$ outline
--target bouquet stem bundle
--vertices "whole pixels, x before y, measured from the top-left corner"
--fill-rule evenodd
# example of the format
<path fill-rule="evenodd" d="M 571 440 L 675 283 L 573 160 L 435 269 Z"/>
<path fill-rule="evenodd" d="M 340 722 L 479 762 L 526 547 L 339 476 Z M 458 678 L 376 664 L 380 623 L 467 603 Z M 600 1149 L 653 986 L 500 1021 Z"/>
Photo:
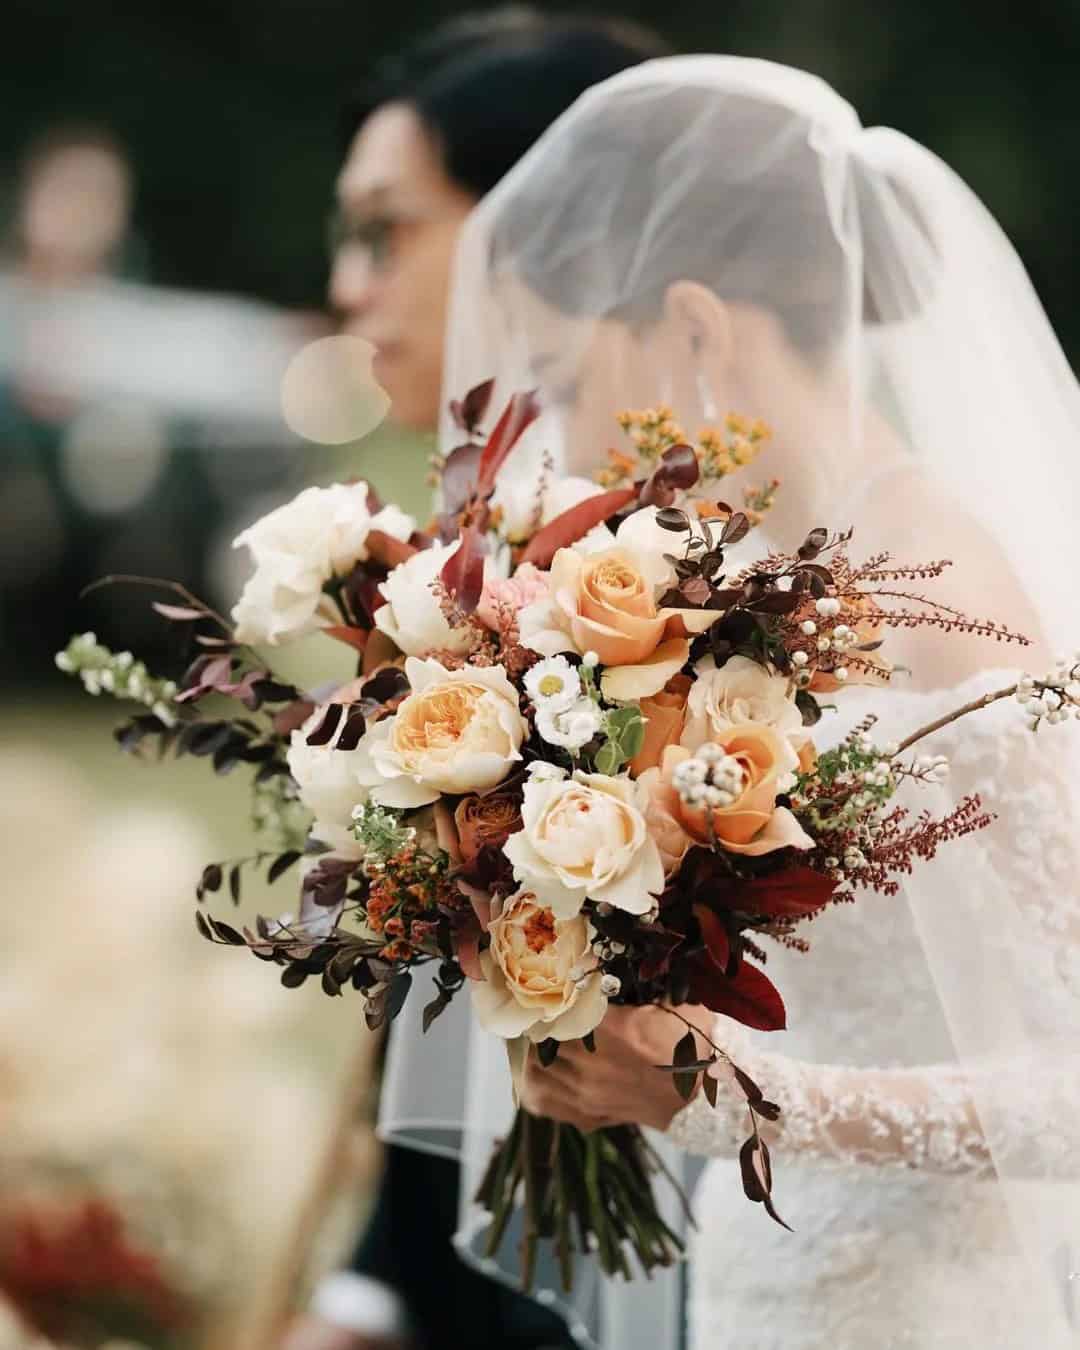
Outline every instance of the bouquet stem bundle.
<path fill-rule="evenodd" d="M 524 1231 L 521 1243 L 521 1285 L 527 1294 L 533 1289 L 540 1241 L 552 1241 L 564 1292 L 573 1291 L 574 1252 L 592 1253 L 606 1275 L 635 1276 L 627 1253 L 631 1250 L 647 1277 L 655 1268 L 671 1266 L 682 1255 L 685 1244 L 660 1213 L 651 1179 L 660 1171 L 667 1175 L 689 1217 L 686 1199 L 639 1127 L 625 1124 L 586 1133 L 519 1108 L 506 1138 L 496 1147 L 475 1199 L 493 1216 L 486 1240 L 485 1256 L 494 1257 L 503 1242 L 509 1221 L 523 1198 Z"/>

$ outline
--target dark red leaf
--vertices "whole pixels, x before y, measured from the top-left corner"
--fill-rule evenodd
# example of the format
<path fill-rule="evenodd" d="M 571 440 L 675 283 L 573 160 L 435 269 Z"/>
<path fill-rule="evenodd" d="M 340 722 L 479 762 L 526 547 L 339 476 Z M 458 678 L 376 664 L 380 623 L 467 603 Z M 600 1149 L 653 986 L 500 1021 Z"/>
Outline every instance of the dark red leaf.
<path fill-rule="evenodd" d="M 684 603 L 692 607 L 702 607 L 711 596 L 711 587 L 704 577 L 697 575 L 688 578 L 682 582 L 679 588 Z"/>
<path fill-rule="evenodd" d="M 700 473 L 699 463 L 692 447 L 684 443 L 672 447 L 664 453 L 659 464 L 640 492 L 641 506 L 669 507 L 678 490 L 687 490 L 697 483 Z"/>
<path fill-rule="evenodd" d="M 361 689 L 362 698 L 380 705 L 388 704 L 405 697 L 410 691 L 409 681 L 403 670 L 395 666 L 388 666 L 377 672 L 365 681 Z"/>
<path fill-rule="evenodd" d="M 742 960 L 734 977 L 728 977 L 719 972 L 710 958 L 703 953 L 690 962 L 690 1001 L 700 1003 L 715 1012 L 730 1016 L 744 1025 L 767 1031 L 783 1029 L 786 1025 L 786 1011 L 778 990 L 761 970 Z"/>
<path fill-rule="evenodd" d="M 450 405 L 451 414 L 457 426 L 471 434 L 484 418 L 494 389 L 495 381 L 490 379 L 474 387 L 468 392 L 463 400 L 451 400 Z"/>
<path fill-rule="evenodd" d="M 750 522 L 747 516 L 741 512 L 736 512 L 730 516 L 723 529 L 720 538 L 721 545 L 732 545 L 742 540 L 750 530 Z"/>
<path fill-rule="evenodd" d="M 336 743 L 335 748 L 340 751 L 350 751 L 355 750 L 366 729 L 366 720 L 360 707 L 353 705 L 347 709 L 345 723 Z"/>
<path fill-rule="evenodd" d="M 464 507 L 475 492 L 478 468 L 483 447 L 480 443 L 470 442 L 454 448 L 447 456 L 440 475 L 443 509 L 449 516 L 456 516 Z"/>
<path fill-rule="evenodd" d="M 485 538 L 475 526 L 468 526 L 461 533 L 461 545 L 444 565 L 441 575 L 443 583 L 459 608 L 466 614 L 472 614 L 476 609 L 482 595 L 486 546 Z"/>
<path fill-rule="evenodd" d="M 512 397 L 496 425 L 484 448 L 478 467 L 476 491 L 479 497 L 488 498 L 494 489 L 496 477 L 509 453 L 525 430 L 539 416 L 540 406 L 535 390 L 516 394 Z"/>
<path fill-rule="evenodd" d="M 703 938 L 709 955 L 721 971 L 727 970 L 731 957 L 731 947 L 730 938 L 724 923 L 713 911 L 703 904 L 694 904 L 693 911 L 701 928 Z"/>
<path fill-rule="evenodd" d="M 344 710 L 341 704 L 331 703 L 315 728 L 307 735 L 306 740 L 307 745 L 317 747 L 327 745 L 332 739 L 340 721 Z"/>
<path fill-rule="evenodd" d="M 592 529 L 635 499 L 637 491 L 632 487 L 609 491 L 590 498 L 557 516 L 532 537 L 521 558 L 521 562 L 529 562 L 540 568 L 548 567 L 558 549 L 569 547 L 585 536 Z"/>
<path fill-rule="evenodd" d="M 670 931 L 650 934 L 650 942 L 655 948 L 643 961 L 640 972 L 642 980 L 653 980 L 667 973 L 673 953 L 684 941 L 684 935 Z"/>
<path fill-rule="evenodd" d="M 836 887 L 836 881 L 806 866 L 797 865 L 764 877 L 735 883 L 730 891 L 716 894 L 715 898 L 720 904 L 737 908 L 745 912 L 775 918 L 790 918 L 807 916 L 822 908 L 830 899 Z"/>

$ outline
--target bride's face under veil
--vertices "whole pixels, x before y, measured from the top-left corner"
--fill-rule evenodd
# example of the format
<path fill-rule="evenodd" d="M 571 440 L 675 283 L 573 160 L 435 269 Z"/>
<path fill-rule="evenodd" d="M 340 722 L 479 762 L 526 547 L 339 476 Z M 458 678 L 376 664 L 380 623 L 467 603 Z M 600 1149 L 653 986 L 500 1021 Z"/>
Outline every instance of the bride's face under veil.
<path fill-rule="evenodd" d="M 687 58 L 652 63 L 591 90 L 555 125 L 467 222 L 460 249 L 447 343 L 446 399 L 494 376 L 497 403 L 517 390 L 538 387 L 545 410 L 504 470 L 516 479 L 538 472 L 546 454 L 562 474 L 591 475 L 621 441 L 615 414 L 667 402 L 690 435 L 731 411 L 770 423 L 773 441 L 752 467 L 723 484 L 725 498 L 737 505 L 744 483 L 781 478 L 777 503 L 761 528 L 763 548 L 795 549 L 812 526 L 855 527 L 852 558 L 888 551 L 903 563 L 955 560 L 939 582 L 917 578 L 896 583 L 893 609 L 926 594 L 978 620 L 993 619 L 1035 639 L 1031 650 L 956 632 L 948 609 L 936 628 L 889 630 L 890 657 L 912 671 L 894 676 L 901 691 L 985 690 L 982 673 L 997 667 L 1045 672 L 1049 652 L 1076 649 L 1080 620 L 1065 552 L 1080 505 L 1080 394 L 1018 259 L 984 208 L 938 159 L 894 131 L 862 129 L 852 109 L 823 83 L 801 72 L 737 58 Z M 1035 747 L 1019 707 L 997 704 L 1001 777 L 981 783 L 991 793 L 1029 779 L 1055 833 L 1054 854 L 1035 848 L 1041 872 L 1017 865 L 1032 841 L 1012 838 L 1008 823 L 943 851 L 904 890 L 942 1004 L 1022 1240 L 1051 1320 L 1060 1317 L 1063 1250 L 1080 1269 L 1080 1079 L 1075 1056 L 1080 1040 L 1080 821 L 1075 727 L 1048 728 Z M 1028 1105 L 1028 1130 L 1017 1138 L 1014 1107 L 1021 1085 L 1055 1108 Z M 962 789 L 954 781 L 914 805 L 945 814 Z"/>

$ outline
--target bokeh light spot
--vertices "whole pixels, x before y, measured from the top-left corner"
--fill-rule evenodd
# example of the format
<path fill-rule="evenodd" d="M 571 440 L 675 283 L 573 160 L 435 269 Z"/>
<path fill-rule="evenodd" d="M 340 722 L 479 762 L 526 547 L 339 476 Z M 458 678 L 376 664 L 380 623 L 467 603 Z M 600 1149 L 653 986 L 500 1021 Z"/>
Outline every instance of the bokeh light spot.
<path fill-rule="evenodd" d="M 282 380 L 281 405 L 285 421 L 296 434 L 312 442 L 329 445 L 338 445 L 357 440 L 367 435 L 383 421 L 390 407 L 390 400 L 373 375 L 372 362 L 375 352 L 374 345 L 356 336 L 338 335 L 320 339 L 305 346 L 291 361 Z"/>

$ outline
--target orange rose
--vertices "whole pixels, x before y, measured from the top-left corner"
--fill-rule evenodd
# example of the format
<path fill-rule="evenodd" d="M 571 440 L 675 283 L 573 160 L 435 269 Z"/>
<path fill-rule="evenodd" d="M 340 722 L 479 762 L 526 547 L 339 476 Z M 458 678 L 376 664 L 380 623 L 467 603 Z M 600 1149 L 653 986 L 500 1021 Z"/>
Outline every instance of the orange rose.
<path fill-rule="evenodd" d="M 566 651 L 595 652 L 601 665 L 608 668 L 602 678 L 602 692 L 613 701 L 633 701 L 657 693 L 689 658 L 689 635 L 705 631 L 717 617 L 716 611 L 666 608 L 658 610 L 654 596 L 656 568 L 629 547 L 617 547 L 587 556 L 568 548 L 557 551 L 551 567 L 551 599 L 528 607 L 521 614 L 521 643 L 547 656 Z"/>
<path fill-rule="evenodd" d="M 671 678 L 660 692 L 641 700 L 640 710 L 645 720 L 645 737 L 641 750 L 630 762 L 629 769 L 631 776 L 636 778 L 648 769 L 658 765 L 667 746 L 678 743 L 685 727 L 688 697 L 692 682 L 685 674 L 679 674 Z"/>
<path fill-rule="evenodd" d="M 783 847 L 812 848 L 814 843 L 787 808 L 776 806 L 776 797 L 798 761 L 788 742 L 766 725 L 746 723 L 721 730 L 713 743 L 738 764 L 742 779 L 731 803 L 713 806 L 690 799 L 685 791 L 680 792 L 678 766 L 696 757 L 682 746 L 668 746 L 659 767 L 645 772 L 640 781 L 649 793 L 654 811 L 645 818 L 660 846 L 657 831 L 664 833 L 664 854 L 674 857 L 669 824 L 678 823 L 690 842 L 704 845 L 715 844 L 726 851 L 757 856 Z"/>

